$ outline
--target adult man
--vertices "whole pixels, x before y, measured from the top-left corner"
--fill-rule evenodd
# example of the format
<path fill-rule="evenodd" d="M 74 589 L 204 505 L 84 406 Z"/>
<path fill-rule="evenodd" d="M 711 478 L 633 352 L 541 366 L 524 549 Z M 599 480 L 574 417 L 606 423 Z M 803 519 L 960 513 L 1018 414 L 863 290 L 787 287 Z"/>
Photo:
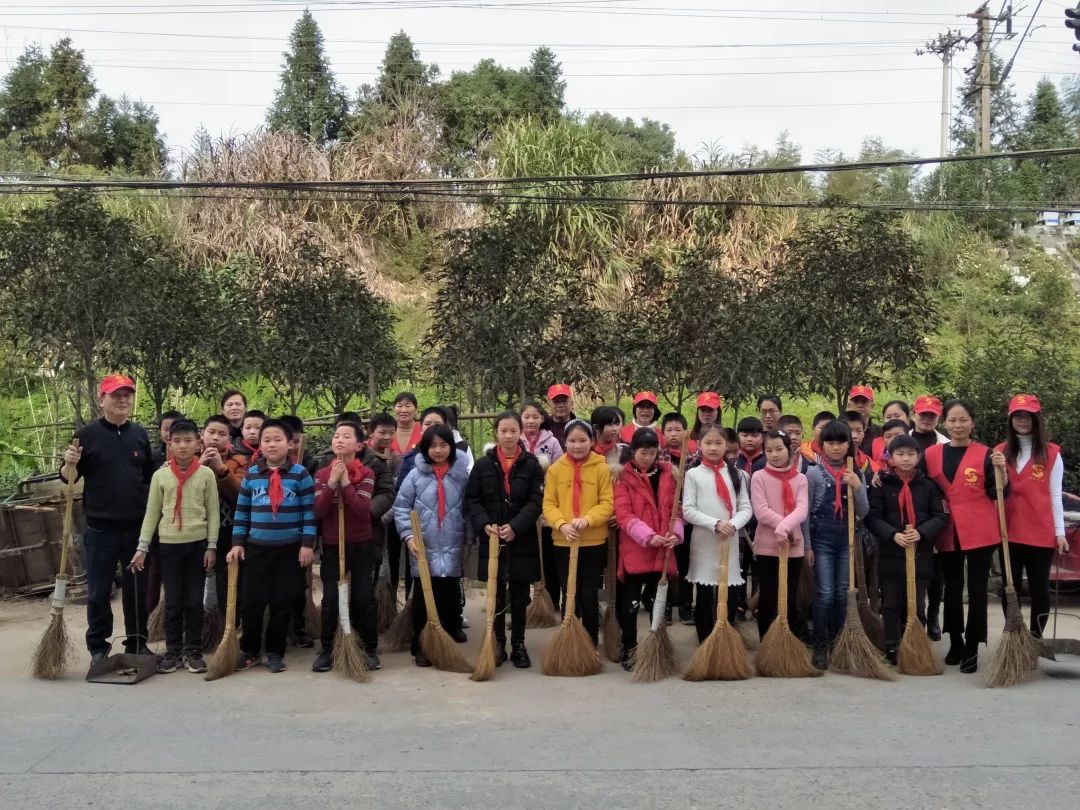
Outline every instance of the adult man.
<path fill-rule="evenodd" d="M 550 431 L 565 451 L 565 425 L 576 417 L 572 409 L 572 390 L 568 384 L 558 383 L 550 386 L 547 393 L 547 398 L 551 408 Z"/>
<path fill-rule="evenodd" d="M 874 438 L 882 436 L 882 430 L 880 426 L 873 424 L 871 415 L 874 399 L 874 392 L 870 387 L 863 385 L 855 385 L 850 390 L 848 400 L 848 409 L 858 412 L 862 416 L 865 426 L 865 433 L 860 447 L 867 456 L 872 456 Z"/>
<path fill-rule="evenodd" d="M 127 376 L 116 374 L 104 378 L 99 386 L 99 403 L 104 416 L 80 429 L 76 434 L 80 446 L 71 445 L 64 453 L 64 463 L 75 465 L 79 477 L 84 479 L 83 509 L 87 524 L 84 539 L 88 593 L 86 642 L 95 666 L 108 655 L 113 628 L 113 617 L 110 603 L 113 581 L 118 563 L 122 563 L 122 600 L 126 635 L 125 648 L 129 653 L 146 652 L 147 619 L 145 600 L 147 580 L 145 571 L 133 572 L 128 565 L 137 550 L 141 525 L 147 502 L 149 483 L 154 471 L 149 438 L 144 428 L 130 421 L 134 398 L 134 382 Z"/>

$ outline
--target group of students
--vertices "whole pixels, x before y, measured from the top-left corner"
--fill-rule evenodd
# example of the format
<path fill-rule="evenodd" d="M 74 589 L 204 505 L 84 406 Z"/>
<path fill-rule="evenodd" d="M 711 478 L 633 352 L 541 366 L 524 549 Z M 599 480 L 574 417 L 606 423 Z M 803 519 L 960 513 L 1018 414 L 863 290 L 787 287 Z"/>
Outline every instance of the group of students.
<path fill-rule="evenodd" d="M 344 542 L 352 624 L 371 670 L 380 669 L 375 589 L 380 572 L 397 590 L 402 553 L 406 553 L 405 590 L 415 587 L 419 549 L 411 515 L 418 514 L 438 619 L 456 641 L 466 642 L 463 581 L 467 545 L 478 544 L 477 578 L 486 579 L 490 543 L 500 543 L 495 625 L 497 662 L 530 667 L 524 632 L 531 585 L 543 580 L 555 605 L 564 605 L 572 546 L 578 547 L 576 609 L 594 644 L 600 640 L 600 587 L 614 595 L 622 634 L 623 668 L 633 669 L 640 608 L 648 606 L 664 571 L 676 583 L 672 603 L 702 641 L 715 625 L 718 588 L 727 587 L 730 621 L 756 619 L 762 638 L 776 617 L 781 547 L 787 547 L 789 624 L 813 647 L 814 666 L 824 669 L 845 617 L 849 583 L 847 501 L 853 499 L 871 602 L 884 615 L 886 654 L 894 663 L 905 611 L 904 548 L 916 547 L 919 617 L 937 640 L 940 603 L 950 644 L 945 662 L 974 673 L 980 644 L 987 641 L 987 594 L 992 552 L 998 545 L 994 474 L 1003 473 L 1015 581 L 1027 574 L 1033 634 L 1040 636 L 1049 607 L 1049 574 L 1054 551 L 1067 551 L 1061 502 L 1062 462 L 1034 395 L 1019 395 L 1010 402 L 1007 440 L 994 449 L 975 441 L 972 407 L 921 395 L 912 409 L 898 400 L 886 405 L 881 428 L 872 422 L 873 390 L 861 385 L 851 389 L 847 413 L 819 413 L 806 440 L 798 417 L 783 414 L 779 396 L 761 396 L 758 417 L 745 417 L 733 428 L 721 426 L 721 398 L 714 391 L 699 394 L 693 427 L 679 412 L 663 416 L 651 391 L 636 394 L 629 423 L 618 408 L 602 404 L 585 421 L 574 414 L 570 386 L 556 384 L 546 393 L 551 412 L 535 400 L 495 418 L 493 444 L 476 457 L 456 429 L 456 409 L 437 406 L 420 411 L 414 394 L 398 394 L 391 414 L 376 414 L 365 427 L 355 412 L 337 416 L 328 452 L 317 458 L 305 451 L 303 423 L 295 417 L 267 418 L 234 390 L 221 397 L 221 412 L 198 425 L 172 411 L 161 422 L 164 452 L 148 464 L 135 453 L 139 475 L 148 474 L 141 527 L 131 559 L 120 558 L 133 574 L 143 574 L 150 554 L 164 582 L 166 650 L 158 669 L 206 671 L 201 652 L 205 576 L 228 562 L 240 562 L 240 670 L 264 663 L 271 672 L 283 672 L 290 628 L 294 643 L 307 647 L 302 619 L 310 568 L 320 548 L 323 593 L 333 593 L 338 580 L 338 545 Z M 87 452 L 86 439 L 125 431 L 117 401 L 132 394 L 132 381 L 115 375 L 101 384 L 105 418 L 83 430 L 64 456 L 84 475 L 100 468 L 101 450 Z M 332 668 L 338 601 L 322 599 L 322 641 L 312 669 Z M 418 641 L 427 618 L 424 598 L 413 598 L 413 655 L 416 666 L 431 666 Z M 608 543 L 617 543 L 617 581 L 604 583 Z M 86 637 L 92 655 L 101 655 L 101 598 L 94 601 L 99 629 Z M 92 517 L 104 526 L 106 512 L 88 478 Z M 720 554 L 728 554 L 728 582 L 718 582 Z M 218 606 L 225 608 L 225 576 L 217 576 Z M 681 501 L 676 501 L 679 460 L 685 467 Z M 506 612 L 510 619 L 510 653 L 506 648 Z M 799 583 L 812 589 L 799 600 Z"/>

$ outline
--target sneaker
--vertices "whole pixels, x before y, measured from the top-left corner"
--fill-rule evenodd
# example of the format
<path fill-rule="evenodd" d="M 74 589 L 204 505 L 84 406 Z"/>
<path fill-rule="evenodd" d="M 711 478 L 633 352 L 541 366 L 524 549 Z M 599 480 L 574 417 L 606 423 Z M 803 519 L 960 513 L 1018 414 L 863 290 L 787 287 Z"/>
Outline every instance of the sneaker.
<path fill-rule="evenodd" d="M 829 661 L 829 649 L 827 644 L 821 643 L 816 643 L 814 649 L 812 659 L 812 663 L 815 668 L 819 670 L 824 671 L 828 669 Z"/>
<path fill-rule="evenodd" d="M 467 634 L 461 629 L 459 628 L 455 630 L 450 632 L 450 636 L 452 637 L 454 641 L 460 644 L 467 643 L 468 639 Z"/>
<path fill-rule="evenodd" d="M 422 650 L 416 653 L 414 657 L 414 664 L 418 667 L 426 668 L 433 666 Z"/>
<path fill-rule="evenodd" d="M 106 662 L 108 658 L 108 651 L 98 651 L 93 653 L 92 654 L 89 670 L 92 670 Z"/>
<path fill-rule="evenodd" d="M 272 673 L 279 673 L 286 670 L 286 664 L 283 656 L 273 653 L 269 653 L 267 657 L 267 669 Z"/>
<path fill-rule="evenodd" d="M 926 626 L 927 634 L 931 641 L 940 641 L 942 637 L 942 633 L 939 621 L 936 616 L 927 617 L 927 622 Z"/>
<path fill-rule="evenodd" d="M 324 649 L 316 657 L 312 666 L 312 671 L 317 672 L 327 672 L 331 670 L 333 662 L 332 656 L 332 652 Z"/>
<path fill-rule="evenodd" d="M 621 660 L 621 667 L 628 672 L 632 672 L 634 668 L 633 663 L 633 650 L 627 650 L 629 651 L 624 651 Z"/>
<path fill-rule="evenodd" d="M 366 658 L 367 668 L 371 671 L 377 671 L 381 670 L 381 661 L 377 650 L 364 650 L 365 660 Z"/>
<path fill-rule="evenodd" d="M 978 668 L 978 656 L 976 653 L 965 658 L 960 664 L 960 671 L 965 674 L 972 674 L 976 672 Z"/>
<path fill-rule="evenodd" d="M 193 651 L 185 654 L 183 657 L 183 664 L 189 672 L 197 674 L 205 673 L 208 669 L 201 653 L 197 651 Z"/>
<path fill-rule="evenodd" d="M 531 662 L 525 645 L 522 643 L 512 645 L 510 660 L 516 668 L 527 668 L 531 667 Z"/>
<path fill-rule="evenodd" d="M 305 631 L 297 631 L 295 639 L 295 646 L 299 648 L 307 648 L 309 649 L 314 647 L 314 641 L 310 635 Z"/>
<path fill-rule="evenodd" d="M 257 653 L 253 654 L 242 651 L 239 653 L 236 670 L 241 671 L 249 669 L 262 663 L 261 656 Z"/>
<path fill-rule="evenodd" d="M 161 674 L 173 673 L 177 669 L 181 662 L 181 655 L 178 651 L 167 650 L 163 657 L 162 656 L 157 665 L 157 672 Z"/>
<path fill-rule="evenodd" d="M 678 609 L 679 619 L 681 624 L 689 626 L 694 625 L 694 620 L 692 610 L 690 607 L 680 605 Z"/>

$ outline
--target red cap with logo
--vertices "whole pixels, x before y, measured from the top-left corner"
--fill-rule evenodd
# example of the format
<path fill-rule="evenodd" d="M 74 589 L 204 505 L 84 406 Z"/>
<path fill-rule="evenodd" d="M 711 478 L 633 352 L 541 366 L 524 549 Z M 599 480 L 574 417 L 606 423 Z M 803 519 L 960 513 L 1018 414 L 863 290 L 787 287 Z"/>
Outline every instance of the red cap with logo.
<path fill-rule="evenodd" d="M 704 407 L 706 408 L 719 409 L 721 405 L 721 398 L 716 392 L 707 391 L 699 394 L 696 403 L 696 407 L 700 408 Z"/>
<path fill-rule="evenodd" d="M 558 397 L 572 397 L 572 390 L 570 386 L 566 384 L 559 383 L 550 386 L 547 392 L 547 399 L 550 401 Z"/>
<path fill-rule="evenodd" d="M 913 408 L 914 414 L 925 413 L 931 413 L 940 417 L 943 411 L 942 405 L 939 399 L 931 395 L 922 395 L 916 398 Z"/>
<path fill-rule="evenodd" d="M 658 407 L 658 403 L 656 395 L 650 391 L 641 391 L 635 395 L 633 402 L 633 406 L 636 407 L 640 404 L 645 403 Z"/>
<path fill-rule="evenodd" d="M 1033 414 L 1041 412 L 1041 404 L 1036 396 L 1029 394 L 1018 394 L 1009 401 L 1008 412 L 1010 416 L 1017 412 L 1027 412 Z"/>
<path fill-rule="evenodd" d="M 120 374 L 113 374 L 103 378 L 99 386 L 99 395 L 104 395 L 111 394 L 117 391 L 126 388 L 135 391 L 135 385 L 133 380 L 127 376 Z"/>
<path fill-rule="evenodd" d="M 851 388 L 849 392 L 849 400 L 853 399 L 857 397 L 862 397 L 871 401 L 874 401 L 874 392 L 870 387 L 862 385 L 856 385 Z"/>

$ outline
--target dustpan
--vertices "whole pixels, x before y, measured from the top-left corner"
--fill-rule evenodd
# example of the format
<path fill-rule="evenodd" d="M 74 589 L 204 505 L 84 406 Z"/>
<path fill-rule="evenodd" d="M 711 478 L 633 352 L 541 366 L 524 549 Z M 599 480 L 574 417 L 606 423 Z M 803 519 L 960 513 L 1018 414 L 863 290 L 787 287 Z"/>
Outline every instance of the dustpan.
<path fill-rule="evenodd" d="M 111 653 L 113 645 L 112 642 L 109 647 L 110 652 L 100 664 L 91 667 L 86 676 L 86 681 L 92 683 L 131 685 L 144 680 L 157 673 L 159 656 L 153 654 Z M 131 638 L 139 639 L 145 644 L 145 637 L 138 635 L 134 636 L 119 636 L 114 638 L 113 643 Z"/>

